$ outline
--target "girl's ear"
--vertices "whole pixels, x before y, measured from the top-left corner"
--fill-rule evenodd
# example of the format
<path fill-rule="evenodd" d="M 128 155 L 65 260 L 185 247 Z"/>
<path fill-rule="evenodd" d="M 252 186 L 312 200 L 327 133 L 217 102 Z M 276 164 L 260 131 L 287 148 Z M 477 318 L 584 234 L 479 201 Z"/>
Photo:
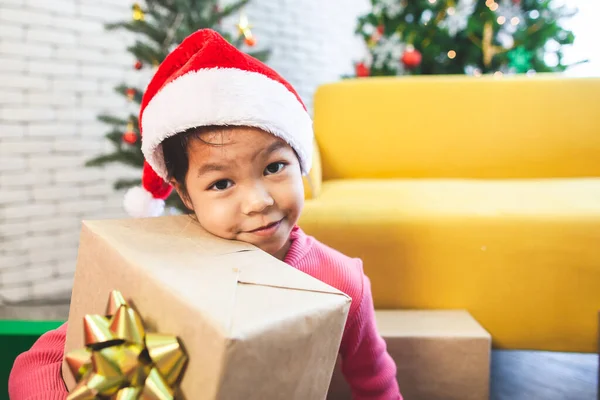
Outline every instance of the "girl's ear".
<path fill-rule="evenodd" d="M 174 179 L 171 179 L 169 182 L 171 185 L 176 191 L 184 204 L 189 210 L 193 212 L 194 210 L 193 205 L 185 187 Z"/>

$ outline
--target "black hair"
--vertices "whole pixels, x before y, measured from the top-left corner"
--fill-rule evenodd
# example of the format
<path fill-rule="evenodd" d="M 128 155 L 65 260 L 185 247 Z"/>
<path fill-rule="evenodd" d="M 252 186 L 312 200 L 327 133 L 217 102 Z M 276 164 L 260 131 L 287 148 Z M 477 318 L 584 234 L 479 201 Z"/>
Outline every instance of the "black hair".
<path fill-rule="evenodd" d="M 208 142 L 201 137 L 202 134 L 210 132 L 217 133 L 224 131 L 222 126 L 204 126 L 202 127 L 197 127 L 186 130 L 171 136 L 162 142 L 163 155 L 167 172 L 168 181 L 172 179 L 176 181 L 183 196 L 189 199 L 185 182 L 185 178 L 189 168 L 189 162 L 188 145 L 191 140 L 197 139 L 214 146 L 220 146 L 224 144 L 221 136 L 221 143 L 217 142 Z"/>
<path fill-rule="evenodd" d="M 189 155 L 188 148 L 190 141 L 196 139 L 212 146 L 224 146 L 223 134 L 232 126 L 221 126 L 209 125 L 211 126 L 194 127 L 171 136 L 162 142 L 163 155 L 167 172 L 168 181 L 173 180 L 177 182 L 181 196 L 186 200 L 190 200 L 185 182 L 185 178 L 189 169 Z M 213 133 L 220 134 L 220 140 L 209 142 L 201 138 L 204 133 Z M 298 155 L 294 149 L 297 158 L 299 159 Z"/>

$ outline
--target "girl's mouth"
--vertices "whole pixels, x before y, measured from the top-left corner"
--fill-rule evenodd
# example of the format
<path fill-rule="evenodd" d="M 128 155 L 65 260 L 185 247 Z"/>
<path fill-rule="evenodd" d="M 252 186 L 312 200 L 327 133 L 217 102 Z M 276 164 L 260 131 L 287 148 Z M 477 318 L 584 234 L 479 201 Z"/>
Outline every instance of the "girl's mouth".
<path fill-rule="evenodd" d="M 277 221 L 262 227 L 253 230 L 248 232 L 259 236 L 270 236 L 274 234 L 277 230 L 281 224 L 282 220 Z"/>

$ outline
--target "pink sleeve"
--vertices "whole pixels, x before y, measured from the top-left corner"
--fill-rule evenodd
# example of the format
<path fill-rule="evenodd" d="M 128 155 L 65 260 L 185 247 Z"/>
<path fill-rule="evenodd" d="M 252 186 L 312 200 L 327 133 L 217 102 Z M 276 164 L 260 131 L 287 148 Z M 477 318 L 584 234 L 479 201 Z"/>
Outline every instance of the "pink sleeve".
<path fill-rule="evenodd" d="M 64 351 L 64 346 L 66 337 L 67 323 L 54 330 L 50 331 L 41 336 L 30 349 L 17 357 L 14 363 L 9 379 L 9 399 L 14 400 L 65 400 L 68 394 L 61 373 L 61 367 Z"/>
<path fill-rule="evenodd" d="M 352 400 L 395 400 L 402 399 L 396 378 L 396 364 L 387 351 L 385 342 L 377 331 L 372 297 L 369 279 L 364 275 L 362 294 L 359 306 L 351 317 L 346 328 L 340 349 L 342 364 L 342 372 L 352 391 Z"/>

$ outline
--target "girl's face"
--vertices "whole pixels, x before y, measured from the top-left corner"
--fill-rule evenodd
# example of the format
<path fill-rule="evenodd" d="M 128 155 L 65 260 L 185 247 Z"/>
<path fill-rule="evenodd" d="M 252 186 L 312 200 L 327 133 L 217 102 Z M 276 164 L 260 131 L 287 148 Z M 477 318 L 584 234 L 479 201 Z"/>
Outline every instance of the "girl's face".
<path fill-rule="evenodd" d="M 193 210 L 201 226 L 209 232 L 222 238 L 240 240 L 254 245 L 279 259 L 283 259 L 289 248 L 290 242 L 289 238 L 291 230 L 296 223 L 304 203 L 303 184 L 299 162 L 295 153 L 287 143 L 276 137 L 259 129 L 243 127 L 232 127 L 216 133 L 212 132 L 201 134 L 200 139 L 189 140 L 188 147 L 189 166 L 185 181 L 188 196 L 186 196 L 177 183 L 172 182 L 188 208 Z"/>

